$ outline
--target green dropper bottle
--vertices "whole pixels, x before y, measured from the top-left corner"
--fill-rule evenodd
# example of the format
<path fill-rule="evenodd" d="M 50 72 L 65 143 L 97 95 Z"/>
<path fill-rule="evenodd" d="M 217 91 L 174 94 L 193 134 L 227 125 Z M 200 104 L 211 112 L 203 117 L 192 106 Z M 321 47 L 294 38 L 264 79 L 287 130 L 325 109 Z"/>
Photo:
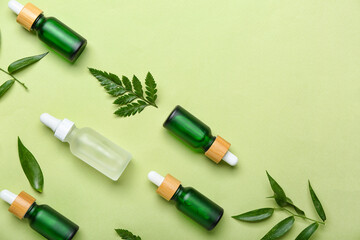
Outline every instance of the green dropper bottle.
<path fill-rule="evenodd" d="M 233 166 L 237 164 L 238 158 L 233 154 L 229 150 L 231 144 L 219 136 L 216 137 L 212 135 L 211 130 L 207 125 L 202 122 L 190 113 L 180 106 L 176 106 L 164 123 L 163 126 L 169 130 L 192 147 L 196 149 L 200 149 L 201 151 L 205 152 L 205 155 L 216 163 L 218 163 L 222 160 Z"/>
<path fill-rule="evenodd" d="M 13 214 L 20 219 L 24 218 L 29 220 L 30 226 L 32 228 L 46 238 L 50 240 L 68 240 L 72 239 L 77 232 L 80 227 L 47 205 L 37 205 L 35 202 L 35 198 L 24 192 L 22 192 L 18 195 L 16 195 L 11 192 L 7 190 L 0 191 L 0 198 L 9 203 L 10 205 L 9 211 Z"/>
<path fill-rule="evenodd" d="M 15 0 L 11 0 L 8 4 L 9 8 L 18 14 L 17 21 L 19 23 L 27 30 L 36 32 L 40 40 L 41 40 L 60 54 L 70 61 L 74 63 L 86 46 L 87 42 L 84 38 L 57 19 L 52 17 L 47 18 L 43 15 L 43 11 L 38 8 L 32 4 L 28 3 L 24 6 Z"/>
<path fill-rule="evenodd" d="M 220 220 L 223 214 L 224 210 L 219 206 L 215 203 L 210 200 L 199 192 L 193 188 L 189 187 L 183 187 L 179 180 L 168 174 L 164 177 L 152 170 L 148 175 L 149 180 L 158 186 L 157 193 L 167 200 L 171 200 L 175 202 L 175 207 L 191 218 L 202 226 L 208 230 L 212 230 L 216 226 Z"/>

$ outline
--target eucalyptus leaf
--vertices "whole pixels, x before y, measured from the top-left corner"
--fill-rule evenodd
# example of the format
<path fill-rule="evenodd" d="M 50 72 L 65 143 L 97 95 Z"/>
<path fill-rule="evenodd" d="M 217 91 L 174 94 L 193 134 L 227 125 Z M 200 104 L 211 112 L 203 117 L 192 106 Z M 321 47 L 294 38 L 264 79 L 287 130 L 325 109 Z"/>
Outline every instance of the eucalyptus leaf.
<path fill-rule="evenodd" d="M 28 57 L 20 59 L 12 63 L 8 66 L 8 71 L 11 75 L 12 74 L 23 69 L 28 66 L 33 64 L 37 62 L 47 55 L 48 53 L 47 51 L 46 53 L 38 55 Z"/>
<path fill-rule="evenodd" d="M 281 237 L 287 233 L 292 227 L 294 223 L 295 219 L 293 216 L 291 216 L 283 220 L 274 226 L 261 240 L 272 240 L 277 239 Z"/>
<path fill-rule="evenodd" d="M 268 218 L 272 216 L 274 212 L 274 209 L 272 208 L 263 208 L 259 209 L 247 212 L 239 215 L 233 216 L 231 217 L 233 218 L 241 221 L 252 222 L 256 222 L 267 219 Z"/>
<path fill-rule="evenodd" d="M 321 203 L 314 191 L 310 183 L 310 181 L 308 181 L 309 185 L 309 189 L 312 200 L 315 208 L 320 218 L 324 221 L 326 220 L 326 215 L 323 208 Z"/>
<path fill-rule="evenodd" d="M 287 204 L 288 206 L 287 199 L 286 195 L 284 191 L 281 187 L 270 175 L 267 171 L 266 171 L 271 187 L 274 193 L 274 198 L 276 202 L 280 207 L 285 207 Z"/>
<path fill-rule="evenodd" d="M 307 227 L 297 236 L 295 240 L 308 240 L 313 234 L 317 229 L 319 225 L 318 223 L 313 223 Z"/>
<path fill-rule="evenodd" d="M 11 88 L 15 81 L 12 79 L 13 80 L 9 80 L 4 83 L 0 86 L 0 98 Z"/>
<path fill-rule="evenodd" d="M 18 150 L 20 162 L 23 170 L 31 186 L 37 191 L 41 193 L 43 190 L 44 180 L 42 172 L 40 167 L 38 163 L 32 153 L 24 146 L 19 137 L 18 138 Z"/>
<path fill-rule="evenodd" d="M 141 237 L 137 236 L 133 234 L 129 231 L 124 229 L 115 229 L 115 230 L 120 237 L 125 240 L 141 240 Z"/>

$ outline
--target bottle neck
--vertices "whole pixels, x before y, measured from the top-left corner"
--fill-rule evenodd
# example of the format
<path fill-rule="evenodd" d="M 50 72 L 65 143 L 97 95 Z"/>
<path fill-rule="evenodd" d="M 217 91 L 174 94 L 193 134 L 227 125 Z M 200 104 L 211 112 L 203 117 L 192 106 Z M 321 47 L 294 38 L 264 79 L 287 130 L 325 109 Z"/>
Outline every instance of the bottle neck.
<path fill-rule="evenodd" d="M 39 208 L 38 210 L 38 205 L 34 202 L 28 210 L 24 217 L 25 218 L 32 220 L 37 215 Z"/>
<path fill-rule="evenodd" d="M 35 31 L 36 31 L 40 30 L 44 23 L 45 23 L 46 19 L 46 17 L 42 14 L 40 14 L 37 18 L 33 24 L 31 29 Z"/>
<path fill-rule="evenodd" d="M 77 134 L 79 130 L 80 129 L 76 128 L 76 126 L 73 126 L 72 130 L 68 133 L 65 139 L 65 143 L 66 142 L 70 143 L 75 137 Z"/>
<path fill-rule="evenodd" d="M 176 202 L 181 201 L 182 198 L 183 200 L 186 193 L 185 190 L 187 188 L 185 188 L 181 185 L 180 185 L 171 199 L 172 200 L 174 200 Z"/>

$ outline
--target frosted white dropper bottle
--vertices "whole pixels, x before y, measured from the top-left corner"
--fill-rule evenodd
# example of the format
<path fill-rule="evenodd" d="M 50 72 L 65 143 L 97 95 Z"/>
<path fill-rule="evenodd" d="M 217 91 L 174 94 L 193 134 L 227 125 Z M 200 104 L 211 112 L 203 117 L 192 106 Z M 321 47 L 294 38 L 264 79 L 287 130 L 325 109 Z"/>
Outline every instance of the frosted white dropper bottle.
<path fill-rule="evenodd" d="M 40 118 L 41 122 L 50 128 L 55 132 L 54 136 L 63 142 L 69 142 L 71 152 L 77 157 L 108 177 L 115 181 L 118 180 L 132 158 L 131 154 L 98 133 L 90 128 L 84 128 L 78 129 L 73 122 L 67 119 L 60 120 L 47 113 L 43 113 Z"/>

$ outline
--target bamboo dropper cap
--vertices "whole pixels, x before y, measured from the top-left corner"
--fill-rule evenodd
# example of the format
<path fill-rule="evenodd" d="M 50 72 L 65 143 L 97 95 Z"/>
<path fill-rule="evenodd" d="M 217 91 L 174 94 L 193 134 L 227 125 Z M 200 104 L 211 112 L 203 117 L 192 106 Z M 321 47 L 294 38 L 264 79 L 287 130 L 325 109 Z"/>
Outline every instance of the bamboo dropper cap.
<path fill-rule="evenodd" d="M 156 172 L 155 171 L 151 171 L 148 175 L 149 180 L 159 187 L 158 188 L 156 192 L 161 196 L 168 201 L 171 200 L 171 199 L 176 192 L 179 187 L 181 183 L 181 182 L 169 174 L 166 175 L 165 178 Z"/>
<path fill-rule="evenodd" d="M 39 15 L 43 13 L 43 11 L 31 3 L 28 3 L 24 6 L 15 0 L 11 0 L 8 4 L 9 8 L 14 11 L 18 15 L 16 21 L 20 24 L 26 29 L 30 31 L 32 26 Z"/>
<path fill-rule="evenodd" d="M 2 192 L 1 190 L 0 196 L 2 199 L 10 204 L 9 211 L 14 214 L 14 215 L 20 219 L 23 219 L 26 213 L 36 200 L 36 199 L 31 196 L 25 192 L 23 191 L 18 195 L 16 195 L 11 192 L 7 190 L 3 190 Z"/>

